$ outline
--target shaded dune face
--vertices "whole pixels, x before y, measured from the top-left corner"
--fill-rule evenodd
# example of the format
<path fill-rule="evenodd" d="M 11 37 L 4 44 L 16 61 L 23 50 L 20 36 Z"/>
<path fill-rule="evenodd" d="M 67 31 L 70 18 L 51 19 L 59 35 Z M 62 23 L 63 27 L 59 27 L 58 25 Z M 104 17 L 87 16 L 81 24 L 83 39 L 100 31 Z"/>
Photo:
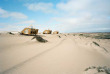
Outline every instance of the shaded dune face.
<path fill-rule="evenodd" d="M 61 34 L 55 35 L 57 34 L 50 35 L 52 34 L 47 35 L 45 34 L 41 34 L 34 36 L 26 36 L 17 34 L 11 35 L 13 34 L 1 34 L 0 37 L 0 74 L 86 74 L 98 74 L 102 72 L 106 74 L 106 72 L 109 72 L 108 67 L 109 69 L 110 65 L 110 48 L 109 43 L 110 45 L 110 40 L 108 39 L 97 39 L 93 37 L 90 37 L 91 34 L 84 36 L 77 34 Z M 100 69 L 99 68 L 99 65 L 101 68 L 99 73 L 96 68 Z M 107 68 L 108 69 L 105 69 L 105 65 Z"/>

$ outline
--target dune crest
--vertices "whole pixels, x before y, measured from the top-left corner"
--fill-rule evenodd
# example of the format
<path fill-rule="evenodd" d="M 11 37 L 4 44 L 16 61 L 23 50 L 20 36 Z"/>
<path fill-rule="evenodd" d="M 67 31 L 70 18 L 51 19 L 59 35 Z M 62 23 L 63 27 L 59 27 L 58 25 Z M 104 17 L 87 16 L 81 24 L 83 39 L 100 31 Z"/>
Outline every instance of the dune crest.
<path fill-rule="evenodd" d="M 29 36 L 17 34 L 11 35 L 13 34 L 6 33 L 2 33 L 0 36 L 0 74 L 101 74 L 103 70 L 103 74 L 107 74 L 107 72 L 109 72 L 108 68 L 110 68 L 110 48 L 109 43 L 110 45 L 110 39 L 108 39 L 108 35 L 107 34 L 107 39 L 103 39 L 103 38 L 98 36 L 98 39 L 96 33 L 94 34 L 82 34 L 77 33 L 63 34 L 41 34 L 34 36 Z M 100 68 L 100 72 L 97 71 L 99 70 L 96 70 Z M 98 35 L 100 35 L 99 33 Z M 103 37 L 105 37 L 104 35 Z M 106 69 L 105 67 L 106 65 Z"/>

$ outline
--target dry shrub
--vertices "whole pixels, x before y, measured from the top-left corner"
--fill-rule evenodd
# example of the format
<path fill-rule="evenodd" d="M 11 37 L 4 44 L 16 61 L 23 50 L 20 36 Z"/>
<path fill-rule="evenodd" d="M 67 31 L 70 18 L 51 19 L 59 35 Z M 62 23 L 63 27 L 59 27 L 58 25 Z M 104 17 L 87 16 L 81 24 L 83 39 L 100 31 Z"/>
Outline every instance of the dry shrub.
<path fill-rule="evenodd" d="M 31 39 L 31 40 L 35 39 L 40 42 L 45 42 L 43 43 L 47 42 L 49 42 L 41 37 L 42 36 L 37 35 L 35 36 Z"/>
<path fill-rule="evenodd" d="M 100 67 L 102 66 L 97 67 L 95 66 L 91 66 L 93 67 L 89 67 L 84 70 L 87 71 L 92 69 L 96 69 L 98 73 L 105 73 L 103 74 L 107 73 L 105 74 L 110 74 L 110 68 L 105 67 L 107 66 Z"/>
<path fill-rule="evenodd" d="M 98 46 L 100 46 L 98 43 L 93 41 L 94 44 Z"/>
<path fill-rule="evenodd" d="M 12 32 L 8 32 L 9 34 L 14 35 Z"/>
<path fill-rule="evenodd" d="M 62 37 L 58 35 L 59 39 L 60 38 Z"/>

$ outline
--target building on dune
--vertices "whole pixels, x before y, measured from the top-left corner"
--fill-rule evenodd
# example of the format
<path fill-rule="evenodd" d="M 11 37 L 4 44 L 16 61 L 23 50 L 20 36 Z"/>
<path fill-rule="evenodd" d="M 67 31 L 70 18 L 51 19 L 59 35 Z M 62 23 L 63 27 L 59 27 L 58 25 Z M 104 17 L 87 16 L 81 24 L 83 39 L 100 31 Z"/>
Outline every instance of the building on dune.
<path fill-rule="evenodd" d="M 44 29 L 43 34 L 51 34 L 52 32 L 52 30 L 45 30 Z"/>
<path fill-rule="evenodd" d="M 30 28 L 24 28 L 21 32 L 21 34 L 26 35 L 34 35 L 38 34 L 38 29 Z"/>
<path fill-rule="evenodd" d="M 59 34 L 59 32 L 58 31 L 54 31 L 53 34 Z"/>

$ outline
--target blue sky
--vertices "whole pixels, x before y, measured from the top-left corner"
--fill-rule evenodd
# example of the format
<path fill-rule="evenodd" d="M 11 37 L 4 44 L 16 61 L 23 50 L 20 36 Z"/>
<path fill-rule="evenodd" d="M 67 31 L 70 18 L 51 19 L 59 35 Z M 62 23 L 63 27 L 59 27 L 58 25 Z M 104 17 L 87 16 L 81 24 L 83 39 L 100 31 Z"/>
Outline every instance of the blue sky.
<path fill-rule="evenodd" d="M 57 30 L 61 32 L 98 32 L 110 32 L 110 0 L 0 0 L 0 31 L 21 31 L 23 28 L 27 27 L 32 24 L 33 26 L 34 27 L 39 29 L 39 32 L 41 32 L 46 29 L 50 29 L 54 31 Z"/>

